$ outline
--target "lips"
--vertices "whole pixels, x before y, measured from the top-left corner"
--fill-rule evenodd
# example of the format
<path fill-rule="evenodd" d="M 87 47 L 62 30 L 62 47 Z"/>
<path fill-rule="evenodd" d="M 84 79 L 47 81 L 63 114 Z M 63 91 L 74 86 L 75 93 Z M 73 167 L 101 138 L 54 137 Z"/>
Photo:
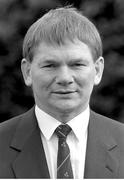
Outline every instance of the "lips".
<path fill-rule="evenodd" d="M 74 90 L 56 90 L 58 91 L 54 91 L 53 93 L 58 94 L 64 94 L 62 95 L 66 94 L 69 94 L 77 92 Z"/>

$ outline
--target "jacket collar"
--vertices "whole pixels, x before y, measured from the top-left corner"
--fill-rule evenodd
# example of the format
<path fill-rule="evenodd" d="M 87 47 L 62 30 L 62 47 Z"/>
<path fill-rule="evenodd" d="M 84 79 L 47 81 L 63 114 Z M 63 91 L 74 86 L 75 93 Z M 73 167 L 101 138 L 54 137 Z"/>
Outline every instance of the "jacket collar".
<path fill-rule="evenodd" d="M 12 165 L 12 167 L 16 177 L 19 178 L 50 178 L 46 160 L 44 151 L 40 135 L 40 131 L 38 126 L 34 111 L 34 106 L 33 108 L 22 116 L 20 116 L 20 121 L 18 125 L 12 141 L 10 147 L 14 150 L 15 150 L 17 154 L 17 158 L 14 161 Z"/>
<path fill-rule="evenodd" d="M 117 176 L 118 168 L 119 164 L 118 159 L 118 148 L 117 144 L 115 140 L 111 134 L 111 124 L 110 127 L 107 127 L 107 123 L 109 126 L 109 123 L 105 122 L 109 119 L 103 118 L 103 116 L 97 114 L 91 111 L 91 113 L 88 130 L 88 136 L 86 156 L 85 167 L 85 173 L 84 177 L 87 178 L 112 178 Z"/>

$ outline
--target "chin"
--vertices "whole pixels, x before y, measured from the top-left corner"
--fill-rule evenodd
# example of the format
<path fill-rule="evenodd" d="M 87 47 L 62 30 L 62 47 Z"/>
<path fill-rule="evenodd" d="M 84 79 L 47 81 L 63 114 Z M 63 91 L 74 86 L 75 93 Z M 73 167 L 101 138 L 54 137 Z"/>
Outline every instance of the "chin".
<path fill-rule="evenodd" d="M 56 104 L 56 107 L 55 105 L 56 110 L 62 113 L 67 113 L 75 111 L 76 108 L 77 110 L 77 105 L 72 103 L 58 103 L 60 104 Z"/>

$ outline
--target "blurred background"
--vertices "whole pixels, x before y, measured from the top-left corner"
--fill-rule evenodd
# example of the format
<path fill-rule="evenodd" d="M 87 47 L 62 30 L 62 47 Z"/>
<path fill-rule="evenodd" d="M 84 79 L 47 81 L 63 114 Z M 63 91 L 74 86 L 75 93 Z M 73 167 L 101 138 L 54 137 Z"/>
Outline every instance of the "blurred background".
<path fill-rule="evenodd" d="M 34 22 L 45 13 L 52 8 L 54 8 L 72 4 L 75 7 L 79 9 L 89 18 L 94 22 L 100 33 L 103 41 L 103 55 L 105 59 L 105 68 L 102 81 L 100 85 L 95 88 L 93 94 L 91 101 L 91 105 L 92 109 L 102 114 L 121 122 L 124 122 L 124 0 L 0 0 L 0 122 L 4 121 L 12 117 L 20 114 L 26 111 L 34 105 L 34 101 L 30 89 L 25 86 L 20 69 L 20 65 L 22 57 L 22 45 L 24 36 L 30 25 Z"/>

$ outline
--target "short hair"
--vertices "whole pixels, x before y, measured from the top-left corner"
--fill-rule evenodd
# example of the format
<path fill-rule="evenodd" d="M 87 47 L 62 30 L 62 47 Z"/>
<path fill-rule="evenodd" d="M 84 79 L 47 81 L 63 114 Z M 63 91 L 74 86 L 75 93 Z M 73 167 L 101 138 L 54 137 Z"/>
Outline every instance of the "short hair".
<path fill-rule="evenodd" d="M 102 42 L 98 31 L 93 23 L 79 11 L 75 8 L 69 7 L 60 7 L 62 8 L 53 9 L 44 15 L 39 19 L 30 27 L 25 36 L 23 44 L 23 57 L 30 61 L 31 62 L 33 58 L 34 52 L 34 51 L 39 44 L 43 42 L 50 45 L 64 45 L 67 40 L 74 42 L 75 38 L 81 41 L 86 44 L 90 48 L 94 61 L 98 59 L 102 54 Z"/>

